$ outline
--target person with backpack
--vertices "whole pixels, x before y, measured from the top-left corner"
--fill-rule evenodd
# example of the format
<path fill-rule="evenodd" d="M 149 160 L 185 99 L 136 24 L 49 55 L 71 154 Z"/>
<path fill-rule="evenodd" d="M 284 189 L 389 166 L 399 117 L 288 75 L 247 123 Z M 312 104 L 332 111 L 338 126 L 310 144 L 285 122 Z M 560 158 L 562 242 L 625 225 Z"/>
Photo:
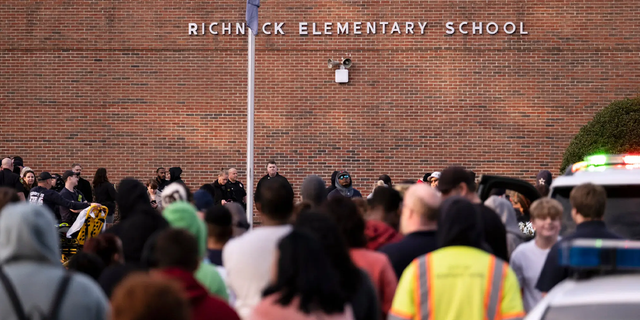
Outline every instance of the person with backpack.
<path fill-rule="evenodd" d="M 26 203 L 7 205 L 0 214 L 0 319 L 39 320 L 90 319 L 99 320 L 108 319 L 109 304 L 106 297 L 98 285 L 90 278 L 83 274 L 67 272 L 60 263 L 60 254 L 59 241 L 52 212 L 47 207 Z"/>

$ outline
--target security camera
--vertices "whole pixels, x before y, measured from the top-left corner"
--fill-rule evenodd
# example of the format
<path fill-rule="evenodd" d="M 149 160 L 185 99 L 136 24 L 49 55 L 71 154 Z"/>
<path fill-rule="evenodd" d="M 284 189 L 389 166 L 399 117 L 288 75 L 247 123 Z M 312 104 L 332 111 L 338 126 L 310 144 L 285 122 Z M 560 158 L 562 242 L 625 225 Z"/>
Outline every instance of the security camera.
<path fill-rule="evenodd" d="M 345 59 L 342 59 L 342 66 L 344 66 L 346 68 L 350 68 L 352 64 L 352 63 L 351 59 L 347 59 L 349 58 Z"/>

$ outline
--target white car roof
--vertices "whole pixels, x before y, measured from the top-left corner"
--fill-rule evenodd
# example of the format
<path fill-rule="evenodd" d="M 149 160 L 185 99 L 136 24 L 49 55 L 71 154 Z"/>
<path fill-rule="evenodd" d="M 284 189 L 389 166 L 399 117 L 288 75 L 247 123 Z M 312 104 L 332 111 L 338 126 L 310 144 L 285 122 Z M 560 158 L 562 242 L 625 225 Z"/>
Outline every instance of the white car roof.
<path fill-rule="evenodd" d="M 634 274 L 602 276 L 584 280 L 577 280 L 569 279 L 562 282 L 552 289 L 547 296 L 543 298 L 536 307 L 527 314 L 525 320 L 537 320 L 542 319 L 548 308 L 559 307 L 573 306 L 617 304 L 636 304 L 640 303 L 640 273 Z"/>
<path fill-rule="evenodd" d="M 640 274 L 629 274 L 623 275 L 602 276 L 584 280 L 574 281 L 560 292 L 555 297 L 549 304 L 551 307 L 556 306 L 568 306 L 617 303 L 640 303 Z"/>
<path fill-rule="evenodd" d="M 601 171 L 579 171 L 569 176 L 560 176 L 554 179 L 551 186 L 551 189 L 558 187 L 575 186 L 585 183 L 593 183 L 599 185 L 640 185 L 640 169 L 623 169 L 607 168 Z"/>

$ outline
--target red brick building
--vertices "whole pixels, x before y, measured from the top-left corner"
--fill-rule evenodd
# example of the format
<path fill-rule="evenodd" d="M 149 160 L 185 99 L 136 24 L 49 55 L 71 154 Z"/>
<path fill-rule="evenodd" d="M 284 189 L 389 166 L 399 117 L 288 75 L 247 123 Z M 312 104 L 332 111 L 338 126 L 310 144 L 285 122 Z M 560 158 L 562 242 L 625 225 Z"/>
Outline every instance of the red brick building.
<path fill-rule="evenodd" d="M 636 95 L 640 88 L 640 2 L 632 1 L 585 0 L 527 1 L 426 1 L 319 1 L 262 0 L 259 25 L 272 35 L 260 33 L 256 39 L 255 144 L 256 173 L 262 175 L 268 159 L 275 158 L 282 172 L 297 188 L 306 175 L 317 172 L 327 179 L 334 169 L 345 168 L 353 173 L 355 186 L 367 194 L 378 174 L 387 173 L 395 180 L 413 179 L 452 164 L 464 165 L 480 174 L 493 173 L 531 179 L 540 168 L 557 173 L 563 151 L 579 128 L 610 101 Z M 32 1 L 4 0 L 0 6 L 0 155 L 22 155 L 26 164 L 39 171 L 63 172 L 73 161 L 83 164 L 88 177 L 99 167 L 107 167 L 112 182 L 129 175 L 142 179 L 152 177 L 157 166 L 182 166 L 184 180 L 193 187 L 212 180 L 221 167 L 238 166 L 244 181 L 246 146 L 247 41 L 235 24 L 244 22 L 245 2 L 240 0 L 192 1 Z M 334 70 L 327 68 L 327 60 L 350 57 L 353 61 L 347 85 L 334 83 Z"/>

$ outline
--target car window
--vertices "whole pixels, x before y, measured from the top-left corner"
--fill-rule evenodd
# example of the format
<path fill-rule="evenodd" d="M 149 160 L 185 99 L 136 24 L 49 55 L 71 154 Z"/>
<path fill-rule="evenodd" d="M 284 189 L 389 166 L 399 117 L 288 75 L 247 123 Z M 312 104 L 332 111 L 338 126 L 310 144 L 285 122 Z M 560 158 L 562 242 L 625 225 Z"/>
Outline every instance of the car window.
<path fill-rule="evenodd" d="M 542 320 L 633 320 L 638 319 L 638 315 L 640 314 L 640 304 L 592 304 L 588 305 L 564 306 L 551 307 L 547 310 Z"/>
<path fill-rule="evenodd" d="M 632 186 L 604 186 L 607 193 L 607 200 L 604 219 L 607 226 L 611 231 L 625 238 L 630 239 L 640 240 L 640 185 L 634 185 Z M 563 206 L 562 228 L 561 235 L 565 235 L 575 230 L 575 223 L 571 217 L 571 205 L 569 201 L 569 196 L 573 187 L 560 187 L 553 190 L 552 197 L 560 202 Z"/>

